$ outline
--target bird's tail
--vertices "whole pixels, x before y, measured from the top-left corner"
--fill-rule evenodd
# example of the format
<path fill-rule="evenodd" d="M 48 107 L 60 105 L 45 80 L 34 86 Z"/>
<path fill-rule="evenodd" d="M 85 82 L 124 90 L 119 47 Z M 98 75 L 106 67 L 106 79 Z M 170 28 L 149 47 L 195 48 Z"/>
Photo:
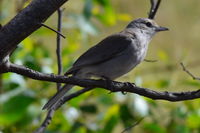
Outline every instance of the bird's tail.
<path fill-rule="evenodd" d="M 42 109 L 45 110 L 43 109 L 47 109 L 48 110 L 53 108 L 55 104 L 56 105 L 63 97 L 73 86 L 74 85 L 67 85 L 69 84 L 65 85 L 66 86 L 62 87 L 62 89 L 60 90 L 47 102 Z"/>

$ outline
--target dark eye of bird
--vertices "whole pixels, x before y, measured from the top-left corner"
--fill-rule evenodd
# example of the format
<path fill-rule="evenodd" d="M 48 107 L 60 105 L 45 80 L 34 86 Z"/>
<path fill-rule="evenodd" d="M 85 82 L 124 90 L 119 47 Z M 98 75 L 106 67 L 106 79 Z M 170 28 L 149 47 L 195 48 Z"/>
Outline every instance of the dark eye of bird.
<path fill-rule="evenodd" d="M 147 22 L 146 25 L 148 27 L 152 27 L 152 24 L 149 22 Z"/>

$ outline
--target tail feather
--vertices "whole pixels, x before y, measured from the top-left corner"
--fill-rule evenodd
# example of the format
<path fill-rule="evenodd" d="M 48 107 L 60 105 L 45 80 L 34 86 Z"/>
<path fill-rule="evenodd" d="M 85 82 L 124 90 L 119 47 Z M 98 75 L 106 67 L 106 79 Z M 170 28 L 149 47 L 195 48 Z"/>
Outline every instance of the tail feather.
<path fill-rule="evenodd" d="M 49 110 L 50 109 L 60 101 L 60 99 L 62 99 L 65 94 L 74 86 L 72 85 L 65 85 L 62 89 L 55 94 L 44 106 L 42 109 L 44 110 L 45 109 Z"/>

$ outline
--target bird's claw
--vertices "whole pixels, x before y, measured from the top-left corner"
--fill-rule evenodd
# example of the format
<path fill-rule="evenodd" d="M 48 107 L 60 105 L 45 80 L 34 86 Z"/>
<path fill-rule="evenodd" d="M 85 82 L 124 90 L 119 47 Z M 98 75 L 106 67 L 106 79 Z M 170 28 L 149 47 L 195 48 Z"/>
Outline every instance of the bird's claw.
<path fill-rule="evenodd" d="M 124 82 L 125 86 L 127 86 L 136 87 L 136 84 L 135 83 L 125 82 L 125 84 Z"/>
<path fill-rule="evenodd" d="M 136 84 L 135 83 L 125 82 L 125 84 L 124 82 L 125 86 L 127 86 L 136 87 Z M 125 95 L 128 93 L 125 91 L 121 91 L 122 94 Z"/>

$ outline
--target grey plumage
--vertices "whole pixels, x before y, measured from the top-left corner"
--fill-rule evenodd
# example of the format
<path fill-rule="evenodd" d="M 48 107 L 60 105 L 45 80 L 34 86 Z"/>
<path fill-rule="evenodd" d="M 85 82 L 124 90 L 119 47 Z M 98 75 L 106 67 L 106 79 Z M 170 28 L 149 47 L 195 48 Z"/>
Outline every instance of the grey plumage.
<path fill-rule="evenodd" d="M 140 18 L 135 20 L 128 24 L 128 25 L 124 30 L 120 32 L 107 37 L 96 45 L 91 48 L 78 58 L 76 62 L 73 64 L 72 68 L 68 70 L 65 75 L 73 74 L 72 75 L 79 78 L 90 78 L 91 76 L 104 77 L 108 78 L 113 80 L 127 73 L 131 70 L 137 65 L 144 60 L 148 49 L 148 45 L 152 38 L 157 32 L 161 31 L 168 30 L 167 28 L 161 27 L 157 25 L 155 21 L 147 18 Z M 66 88 L 60 91 L 54 96 L 50 99 L 43 109 L 49 109 L 53 107 L 65 94 L 73 85 L 67 85 Z"/>

